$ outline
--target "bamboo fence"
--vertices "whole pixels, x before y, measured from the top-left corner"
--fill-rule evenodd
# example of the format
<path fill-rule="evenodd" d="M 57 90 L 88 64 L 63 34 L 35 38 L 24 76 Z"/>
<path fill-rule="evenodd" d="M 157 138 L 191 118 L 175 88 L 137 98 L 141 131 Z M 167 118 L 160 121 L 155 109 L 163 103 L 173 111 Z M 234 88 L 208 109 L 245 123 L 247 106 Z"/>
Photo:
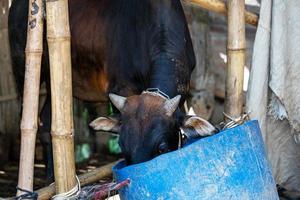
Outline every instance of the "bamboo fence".
<path fill-rule="evenodd" d="M 40 197 L 42 200 L 44 194 L 48 197 L 54 194 L 54 187 L 57 194 L 66 192 L 73 188 L 76 184 L 75 173 L 73 127 L 71 66 L 70 47 L 70 37 L 68 9 L 68 0 L 48 0 L 46 4 L 47 16 L 47 38 L 49 49 L 49 54 L 51 78 L 52 120 L 52 125 L 51 129 L 53 146 L 55 177 L 55 186 L 53 185 L 48 188 L 39 190 Z M 39 92 L 39 78 L 42 47 L 42 29 L 41 11 L 35 14 L 29 12 L 29 22 L 36 18 L 36 23 L 34 27 L 29 26 L 26 51 L 26 74 L 24 88 L 24 108 L 21 126 L 22 134 L 22 146 L 20 166 L 19 187 L 32 191 L 33 169 L 33 153 L 35 146 L 35 139 L 37 127 L 38 100 Z M 236 117 L 240 116 L 242 111 L 242 95 L 243 69 L 245 61 L 245 21 L 253 25 L 257 25 L 257 16 L 244 10 L 244 1 L 238 0 L 228 0 L 228 7 L 226 8 L 225 4 L 218 0 L 188 0 L 191 2 L 212 11 L 224 14 L 228 13 L 228 63 L 226 87 L 226 103 L 225 112 L 230 115 Z M 100 178 L 95 174 L 111 174 L 111 165 L 107 165 L 105 169 L 101 168 L 94 174 L 88 174 L 80 176 L 80 180 L 86 180 L 86 176 L 95 181 Z M 42 0 L 31 0 L 29 11 L 33 10 L 32 9 L 33 2 L 42 6 Z M 21 172 L 26 170 L 26 176 Z M 23 162 L 26 156 L 27 163 Z"/>

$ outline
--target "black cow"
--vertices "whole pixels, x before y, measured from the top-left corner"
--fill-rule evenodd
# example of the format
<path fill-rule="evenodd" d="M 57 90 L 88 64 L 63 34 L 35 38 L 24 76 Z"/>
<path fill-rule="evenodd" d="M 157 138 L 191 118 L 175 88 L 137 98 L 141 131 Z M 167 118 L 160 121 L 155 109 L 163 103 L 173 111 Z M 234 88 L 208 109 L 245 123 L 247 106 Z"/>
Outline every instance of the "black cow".
<path fill-rule="evenodd" d="M 178 145 L 178 134 L 180 130 L 203 136 L 211 134 L 214 129 L 210 124 L 198 117 L 186 118 L 180 108 L 184 102 L 189 89 L 190 76 L 195 64 L 195 59 L 192 45 L 186 21 L 180 0 L 69 0 L 73 85 L 73 93 L 75 97 L 87 101 L 108 101 L 108 96 L 120 113 L 119 118 L 111 118 L 101 117 L 92 122 L 91 126 L 98 130 L 113 131 L 121 133 L 119 143 L 129 165 L 149 160 L 157 155 L 176 149 Z M 18 80 L 19 90 L 22 91 L 24 76 L 24 53 L 26 39 L 28 0 L 14 0 L 11 7 L 9 18 L 9 31 L 12 57 L 16 79 Z M 52 146 L 49 142 L 50 122 L 50 99 L 49 95 L 41 114 L 43 125 L 40 129 L 40 133 L 48 133 L 41 139 L 49 151 Z M 48 93 L 50 95 L 49 68 L 47 53 L 47 46 L 45 41 L 42 65 L 42 81 L 46 82 Z"/>

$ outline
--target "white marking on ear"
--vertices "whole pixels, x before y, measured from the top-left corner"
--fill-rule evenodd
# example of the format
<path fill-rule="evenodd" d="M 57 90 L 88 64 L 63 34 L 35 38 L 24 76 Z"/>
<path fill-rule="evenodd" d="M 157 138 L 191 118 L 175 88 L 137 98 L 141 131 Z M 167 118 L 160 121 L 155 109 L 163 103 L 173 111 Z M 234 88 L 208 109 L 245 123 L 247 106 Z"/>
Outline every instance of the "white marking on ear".
<path fill-rule="evenodd" d="M 103 131 L 119 132 L 120 128 L 120 125 L 118 120 L 111 118 L 103 117 L 99 117 L 91 122 L 90 125 L 94 130 Z"/>
<path fill-rule="evenodd" d="M 202 136 L 202 137 L 206 136 L 213 135 L 216 131 L 215 127 L 209 123 L 209 122 L 204 119 L 197 116 L 192 116 L 190 117 L 184 121 L 183 126 L 184 127 L 181 127 L 182 130 L 187 137 L 188 138 L 196 138 Z"/>

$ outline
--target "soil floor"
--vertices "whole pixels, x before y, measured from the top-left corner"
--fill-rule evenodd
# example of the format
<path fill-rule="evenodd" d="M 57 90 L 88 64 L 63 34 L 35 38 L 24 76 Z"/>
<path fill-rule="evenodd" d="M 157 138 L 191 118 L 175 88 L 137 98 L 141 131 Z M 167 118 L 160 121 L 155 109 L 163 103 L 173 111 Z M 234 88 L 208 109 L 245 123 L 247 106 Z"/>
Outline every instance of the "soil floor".
<path fill-rule="evenodd" d="M 1 167 L 0 170 L 0 199 L 2 198 L 11 197 L 15 195 L 16 193 L 16 189 L 18 178 L 18 162 L 10 162 Z M 89 171 L 114 161 L 118 160 L 118 157 L 106 155 L 97 155 L 95 154 L 87 161 L 76 166 L 78 176 L 79 175 Z M 40 162 L 36 162 L 34 170 L 34 189 L 36 190 L 46 186 L 46 182 L 45 165 L 39 161 Z M 110 178 L 109 178 L 105 180 L 100 180 L 101 182 L 110 180 Z"/>
<path fill-rule="evenodd" d="M 10 162 L 0 168 L 0 198 L 13 197 L 16 193 L 16 187 L 18 179 L 18 162 Z M 105 155 L 99 155 L 95 154 L 87 161 L 76 166 L 78 176 L 79 175 L 114 161 L 118 160 L 119 158 L 115 156 Z M 45 165 L 39 161 L 40 162 L 36 162 L 34 171 L 35 173 L 34 178 L 34 184 L 35 182 L 34 189 L 36 190 L 41 188 L 47 186 L 46 182 Z M 281 200 L 300 200 L 300 193 L 292 193 L 285 191 L 281 189 L 279 192 Z M 107 178 L 103 180 L 99 180 L 99 182 L 106 182 L 111 181 L 111 178 Z"/>

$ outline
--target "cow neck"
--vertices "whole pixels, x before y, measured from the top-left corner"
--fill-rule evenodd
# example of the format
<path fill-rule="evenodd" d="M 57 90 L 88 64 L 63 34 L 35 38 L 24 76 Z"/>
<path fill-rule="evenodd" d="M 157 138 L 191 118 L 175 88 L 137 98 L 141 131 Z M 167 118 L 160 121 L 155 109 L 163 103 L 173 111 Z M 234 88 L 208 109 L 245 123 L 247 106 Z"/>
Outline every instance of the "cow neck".
<path fill-rule="evenodd" d="M 178 94 L 177 87 L 177 79 L 178 79 L 174 64 L 174 62 L 169 58 L 165 55 L 160 55 L 153 61 L 150 74 L 148 88 L 157 88 L 166 95 L 171 98 L 177 95 Z"/>
<path fill-rule="evenodd" d="M 174 97 L 178 94 L 176 89 L 176 85 L 170 84 L 166 82 L 161 82 L 161 84 L 155 84 L 151 87 L 150 87 L 144 91 L 157 94 L 160 96 L 165 98 L 166 99 L 170 99 Z"/>

